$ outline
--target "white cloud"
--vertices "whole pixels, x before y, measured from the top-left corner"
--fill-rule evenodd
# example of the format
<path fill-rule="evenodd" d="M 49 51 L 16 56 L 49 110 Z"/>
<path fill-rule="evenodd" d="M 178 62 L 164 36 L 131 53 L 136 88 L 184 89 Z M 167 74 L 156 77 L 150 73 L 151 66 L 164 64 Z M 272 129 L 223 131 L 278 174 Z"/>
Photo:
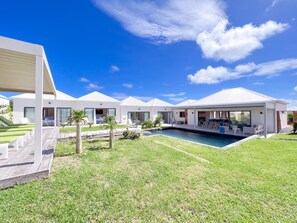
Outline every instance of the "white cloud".
<path fill-rule="evenodd" d="M 115 0 L 93 0 L 96 6 L 110 15 L 120 22 L 125 29 L 137 36 L 150 39 L 159 43 L 168 43 L 185 40 L 195 40 L 198 34 L 203 31 L 213 29 L 217 24 L 219 22 L 226 17 L 224 10 L 224 3 L 220 0 L 168 0 L 159 1 L 145 0 L 127 0 L 123 1 Z"/>
<path fill-rule="evenodd" d="M 290 104 L 287 105 L 287 110 L 290 111 L 297 111 L 297 100 L 291 99 L 281 99 L 279 100 L 285 101 Z"/>
<path fill-rule="evenodd" d="M 90 82 L 87 78 L 83 77 L 81 77 L 80 80 L 80 82 L 89 83 Z"/>
<path fill-rule="evenodd" d="M 181 102 L 187 100 L 187 97 L 172 97 L 174 98 L 170 98 L 168 99 L 174 102 Z"/>
<path fill-rule="evenodd" d="M 185 92 L 181 92 L 179 93 L 173 93 L 165 94 L 161 94 L 161 96 L 166 97 L 170 97 L 168 98 L 183 96 L 185 95 Z"/>
<path fill-rule="evenodd" d="M 217 25 L 212 31 L 205 31 L 199 34 L 197 38 L 197 43 L 201 48 L 205 57 L 214 59 L 219 60 L 223 60 L 227 62 L 233 62 L 244 58 L 251 54 L 255 50 L 263 47 L 262 41 L 278 33 L 282 32 L 288 28 L 288 24 L 278 23 L 273 21 L 269 21 L 257 27 L 251 24 L 244 25 L 243 27 L 233 27 L 227 30 L 228 21 L 224 20 Z"/>
<path fill-rule="evenodd" d="M 94 4 L 121 23 L 126 30 L 137 36 L 149 39 L 156 43 L 171 43 L 181 41 L 196 41 L 201 48 L 205 57 L 217 60 L 224 60 L 228 62 L 233 62 L 245 58 L 255 50 L 263 47 L 262 41 L 272 36 L 282 32 L 288 28 L 288 24 L 280 23 L 269 21 L 259 26 L 248 24 L 241 27 L 234 27 L 228 28 L 229 21 L 225 13 L 225 5 L 223 0 L 165 0 L 161 1 L 151 0 L 127 0 L 123 1 L 115 0 L 93 0 Z M 273 7 L 278 1 L 274 0 Z"/>
<path fill-rule="evenodd" d="M 129 83 L 125 83 L 122 85 L 126 88 L 133 88 L 134 87 L 133 84 Z"/>
<path fill-rule="evenodd" d="M 212 66 L 208 66 L 206 69 L 202 69 L 193 74 L 188 75 L 188 79 L 191 83 L 196 84 L 214 84 L 219 83 L 226 80 L 235 79 L 240 77 L 240 73 L 236 72 L 233 72 L 222 66 L 214 68 Z"/>
<path fill-rule="evenodd" d="M 89 83 L 85 88 L 87 88 L 85 89 L 89 91 L 96 90 L 100 90 L 104 88 L 105 87 L 100 86 L 97 84 L 93 83 Z"/>
<path fill-rule="evenodd" d="M 258 76 L 272 77 L 277 76 L 287 71 L 297 70 L 297 59 L 285 59 L 272 61 L 260 64 L 251 63 L 247 64 L 238 65 L 233 69 L 220 66 L 221 67 L 215 67 L 209 66 L 205 69 L 200 69 L 194 74 L 189 74 L 187 77 L 190 83 L 197 84 L 214 84 L 229 80 L 245 77 Z"/>
<path fill-rule="evenodd" d="M 293 90 L 296 92 L 297 92 L 297 85 L 296 88 L 295 86 Z"/>
<path fill-rule="evenodd" d="M 257 82 L 253 83 L 253 85 L 264 85 L 264 83 L 262 82 Z"/>
<path fill-rule="evenodd" d="M 113 64 L 110 68 L 110 70 L 108 70 L 112 73 L 121 71 L 120 70 L 120 68 L 118 66 L 114 65 Z"/>
<path fill-rule="evenodd" d="M 277 5 L 280 1 L 281 0 L 272 0 L 272 1 L 269 7 L 266 8 L 266 10 L 267 12 Z"/>

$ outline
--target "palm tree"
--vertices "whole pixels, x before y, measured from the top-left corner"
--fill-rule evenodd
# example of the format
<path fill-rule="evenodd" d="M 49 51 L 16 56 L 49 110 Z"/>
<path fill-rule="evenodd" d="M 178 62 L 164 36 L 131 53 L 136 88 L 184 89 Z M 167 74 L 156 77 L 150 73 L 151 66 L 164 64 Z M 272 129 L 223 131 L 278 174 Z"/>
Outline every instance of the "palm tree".
<path fill-rule="evenodd" d="M 113 148 L 114 140 L 114 131 L 116 127 L 116 125 L 115 116 L 113 116 L 107 115 L 105 119 L 106 125 L 107 125 L 107 129 L 109 129 L 109 148 Z"/>
<path fill-rule="evenodd" d="M 76 126 L 76 153 L 80 153 L 79 154 L 82 152 L 82 148 L 81 131 L 81 124 L 83 124 L 87 123 L 87 117 L 84 111 L 82 110 L 73 110 L 71 114 L 68 119 L 68 123 L 72 124 L 73 122 Z"/>

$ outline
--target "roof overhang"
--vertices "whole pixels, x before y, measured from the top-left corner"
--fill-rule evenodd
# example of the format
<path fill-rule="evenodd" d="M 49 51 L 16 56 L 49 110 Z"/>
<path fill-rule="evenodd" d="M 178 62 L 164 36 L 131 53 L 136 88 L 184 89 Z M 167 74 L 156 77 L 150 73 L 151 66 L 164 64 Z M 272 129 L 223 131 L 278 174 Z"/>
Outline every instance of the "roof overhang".
<path fill-rule="evenodd" d="M 48 94 L 52 94 L 56 95 L 56 91 L 55 86 L 49 66 L 43 47 L 39 45 L 29 43 L 8 38 L 0 36 L 0 91 L 17 92 L 35 93 L 36 60 L 36 57 L 41 57 L 44 72 L 43 85 L 43 93 Z"/>

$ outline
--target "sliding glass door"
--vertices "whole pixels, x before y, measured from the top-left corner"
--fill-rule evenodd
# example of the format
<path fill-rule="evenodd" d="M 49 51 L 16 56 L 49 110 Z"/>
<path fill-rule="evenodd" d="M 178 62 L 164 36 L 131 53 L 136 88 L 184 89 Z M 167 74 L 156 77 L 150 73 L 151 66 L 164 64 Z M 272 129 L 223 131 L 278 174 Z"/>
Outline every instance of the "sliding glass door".
<path fill-rule="evenodd" d="M 57 108 L 57 125 L 60 126 L 62 124 L 66 123 L 68 120 L 68 118 L 71 114 L 71 108 Z"/>

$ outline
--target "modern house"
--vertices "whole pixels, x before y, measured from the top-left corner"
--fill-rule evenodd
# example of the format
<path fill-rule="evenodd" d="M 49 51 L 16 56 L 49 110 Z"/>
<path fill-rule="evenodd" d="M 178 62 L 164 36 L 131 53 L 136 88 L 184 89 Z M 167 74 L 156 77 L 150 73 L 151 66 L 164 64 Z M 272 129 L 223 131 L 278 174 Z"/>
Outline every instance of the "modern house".
<path fill-rule="evenodd" d="M 0 95 L 0 111 L 3 109 L 8 107 L 9 105 L 9 99 L 6 97 L 2 95 Z"/>
<path fill-rule="evenodd" d="M 42 114 L 43 126 L 52 126 L 59 125 L 66 122 L 70 114 L 72 109 L 75 108 L 76 103 L 75 102 L 76 99 L 62 92 L 57 90 L 56 98 L 52 95 L 44 94 L 43 99 L 43 109 Z M 28 93 L 23 94 L 11 97 L 13 101 L 14 107 L 14 111 L 13 119 L 14 123 L 34 123 L 35 113 L 35 94 Z"/>
<path fill-rule="evenodd" d="M 151 110 L 150 106 L 146 103 L 140 100 L 133 97 L 129 97 L 123 100 L 122 100 L 120 104 L 121 108 L 121 122 L 127 124 L 137 123 L 138 124 L 144 121 L 144 120 L 148 120 L 152 118 Z"/>
<path fill-rule="evenodd" d="M 171 124 L 173 121 L 173 117 L 172 117 L 174 105 L 171 104 L 156 98 L 146 103 L 151 109 L 151 120 L 155 120 L 158 116 L 162 116 L 163 122 L 163 123 L 167 124 Z"/>
<path fill-rule="evenodd" d="M 210 120 L 215 121 L 215 120 L 230 121 L 238 125 L 250 127 L 257 125 L 263 125 L 264 129 L 264 134 L 277 132 L 281 129 L 287 126 L 287 103 L 265 95 L 243 88 L 234 88 L 230 89 L 226 89 L 196 101 L 188 105 L 176 106 L 181 109 L 183 108 L 187 112 L 185 123 L 194 127 Z"/>
<path fill-rule="evenodd" d="M 89 121 L 94 123 L 95 124 L 100 124 L 104 121 L 104 117 L 107 115 L 111 115 L 116 117 L 117 122 L 121 121 L 120 120 L 120 101 L 96 91 L 76 99 L 76 103 L 75 108 L 77 109 L 84 110 L 87 116 Z"/>

